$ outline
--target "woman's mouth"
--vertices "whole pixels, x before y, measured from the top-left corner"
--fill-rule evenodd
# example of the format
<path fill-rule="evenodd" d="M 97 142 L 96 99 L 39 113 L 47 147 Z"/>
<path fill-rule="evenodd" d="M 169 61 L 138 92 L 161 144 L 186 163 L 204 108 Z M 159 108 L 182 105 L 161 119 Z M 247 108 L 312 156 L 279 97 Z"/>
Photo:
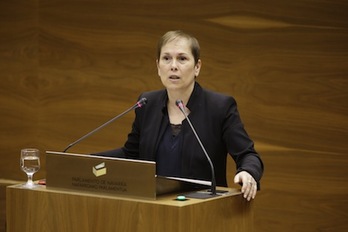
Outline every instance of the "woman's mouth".
<path fill-rule="evenodd" d="M 175 75 L 171 75 L 173 76 L 169 76 L 169 79 L 175 80 L 180 79 L 180 77 Z"/>

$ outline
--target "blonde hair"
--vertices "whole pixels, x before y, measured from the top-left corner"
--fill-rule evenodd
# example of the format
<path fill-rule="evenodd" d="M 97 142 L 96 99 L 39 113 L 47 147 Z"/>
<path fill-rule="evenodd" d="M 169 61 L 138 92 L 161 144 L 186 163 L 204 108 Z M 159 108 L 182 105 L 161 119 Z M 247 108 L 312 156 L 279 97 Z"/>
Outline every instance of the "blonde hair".
<path fill-rule="evenodd" d="M 195 64 L 197 64 L 197 63 L 200 58 L 200 47 L 197 39 L 194 37 L 180 30 L 176 30 L 174 31 L 169 31 L 164 34 L 160 39 L 158 42 L 157 49 L 157 59 L 159 59 L 160 58 L 161 50 L 163 46 L 177 38 L 184 38 L 188 40 L 191 44 L 191 46 L 190 44 L 192 54 L 194 58 Z"/>

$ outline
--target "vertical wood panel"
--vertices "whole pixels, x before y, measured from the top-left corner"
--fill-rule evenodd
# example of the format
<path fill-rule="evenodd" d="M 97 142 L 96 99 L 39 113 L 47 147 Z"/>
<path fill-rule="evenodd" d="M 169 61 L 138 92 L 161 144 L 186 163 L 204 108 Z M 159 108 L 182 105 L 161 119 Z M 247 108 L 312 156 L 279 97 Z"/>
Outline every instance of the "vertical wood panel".
<path fill-rule="evenodd" d="M 259 231 L 347 231 L 346 219 L 348 212 L 348 177 L 347 165 L 348 109 L 348 44 L 348 3 L 339 0 L 327 1 L 284 1 L 202 0 L 167 2 L 157 0 L 116 2 L 107 0 L 99 1 L 54 0 L 50 1 L 26 0 L 0 1 L 0 69 L 1 73 L 0 96 L 0 156 L 3 164 L 0 170 L 0 178 L 25 180 L 25 175 L 19 170 L 18 163 L 19 152 L 22 147 L 34 146 L 42 150 L 62 150 L 70 143 L 132 105 L 141 92 L 161 88 L 155 65 L 155 51 L 157 40 L 167 30 L 182 29 L 193 34 L 199 39 L 202 49 L 203 66 L 198 80 L 205 87 L 232 95 L 236 98 L 247 130 L 256 143 L 256 147 L 265 161 L 265 175 L 262 181 L 262 189 L 255 201 L 255 228 Z M 131 113 L 74 147 L 71 151 L 87 153 L 122 146 L 135 115 Z M 233 179 L 234 163 L 229 161 L 229 181 Z M 35 177 L 42 179 L 45 175 L 44 167 Z"/>

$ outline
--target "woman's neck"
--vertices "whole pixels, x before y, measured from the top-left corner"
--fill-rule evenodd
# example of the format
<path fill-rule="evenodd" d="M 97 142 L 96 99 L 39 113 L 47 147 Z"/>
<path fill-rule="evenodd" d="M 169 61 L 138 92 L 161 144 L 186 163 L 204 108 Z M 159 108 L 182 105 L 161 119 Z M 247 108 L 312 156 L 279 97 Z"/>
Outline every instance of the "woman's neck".
<path fill-rule="evenodd" d="M 194 82 L 192 85 L 185 89 L 167 89 L 168 97 L 168 105 L 173 104 L 174 106 L 177 100 L 182 100 L 185 106 L 187 104 L 192 93 L 194 88 Z"/>
<path fill-rule="evenodd" d="M 181 122 L 185 119 L 185 115 L 181 111 L 176 104 L 177 99 L 178 100 L 182 100 L 184 104 L 185 108 L 185 111 L 187 115 L 191 112 L 190 111 L 186 106 L 187 103 L 192 93 L 193 89 L 192 87 L 192 90 L 184 91 L 173 91 L 167 90 L 168 94 L 168 101 L 167 106 L 170 123 L 175 124 L 181 124 Z"/>

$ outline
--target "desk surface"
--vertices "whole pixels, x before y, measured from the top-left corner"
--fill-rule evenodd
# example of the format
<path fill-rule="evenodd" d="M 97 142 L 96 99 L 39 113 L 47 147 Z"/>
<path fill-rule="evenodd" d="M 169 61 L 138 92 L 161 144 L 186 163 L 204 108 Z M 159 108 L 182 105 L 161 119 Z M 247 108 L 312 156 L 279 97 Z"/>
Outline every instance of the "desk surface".
<path fill-rule="evenodd" d="M 240 190 L 231 188 L 218 187 L 217 190 L 224 190 L 228 192 L 211 198 L 203 199 L 199 199 L 187 197 L 185 201 L 180 201 L 176 200 L 177 196 L 186 194 L 184 193 L 167 194 L 158 196 L 156 200 L 149 199 L 145 199 L 130 197 L 114 195 L 96 193 L 81 191 L 58 189 L 47 188 L 45 185 L 37 185 L 33 188 L 29 189 L 22 184 L 17 184 L 15 185 L 9 186 L 6 188 L 11 188 L 19 190 L 30 191 L 37 191 L 51 193 L 55 193 L 75 195 L 80 196 L 93 197 L 118 200 L 138 202 L 145 202 L 155 204 L 176 206 L 180 206 L 191 205 L 203 202 L 204 201 L 210 201 L 215 199 L 213 198 L 224 198 L 232 196 L 240 195 L 241 194 Z"/>

